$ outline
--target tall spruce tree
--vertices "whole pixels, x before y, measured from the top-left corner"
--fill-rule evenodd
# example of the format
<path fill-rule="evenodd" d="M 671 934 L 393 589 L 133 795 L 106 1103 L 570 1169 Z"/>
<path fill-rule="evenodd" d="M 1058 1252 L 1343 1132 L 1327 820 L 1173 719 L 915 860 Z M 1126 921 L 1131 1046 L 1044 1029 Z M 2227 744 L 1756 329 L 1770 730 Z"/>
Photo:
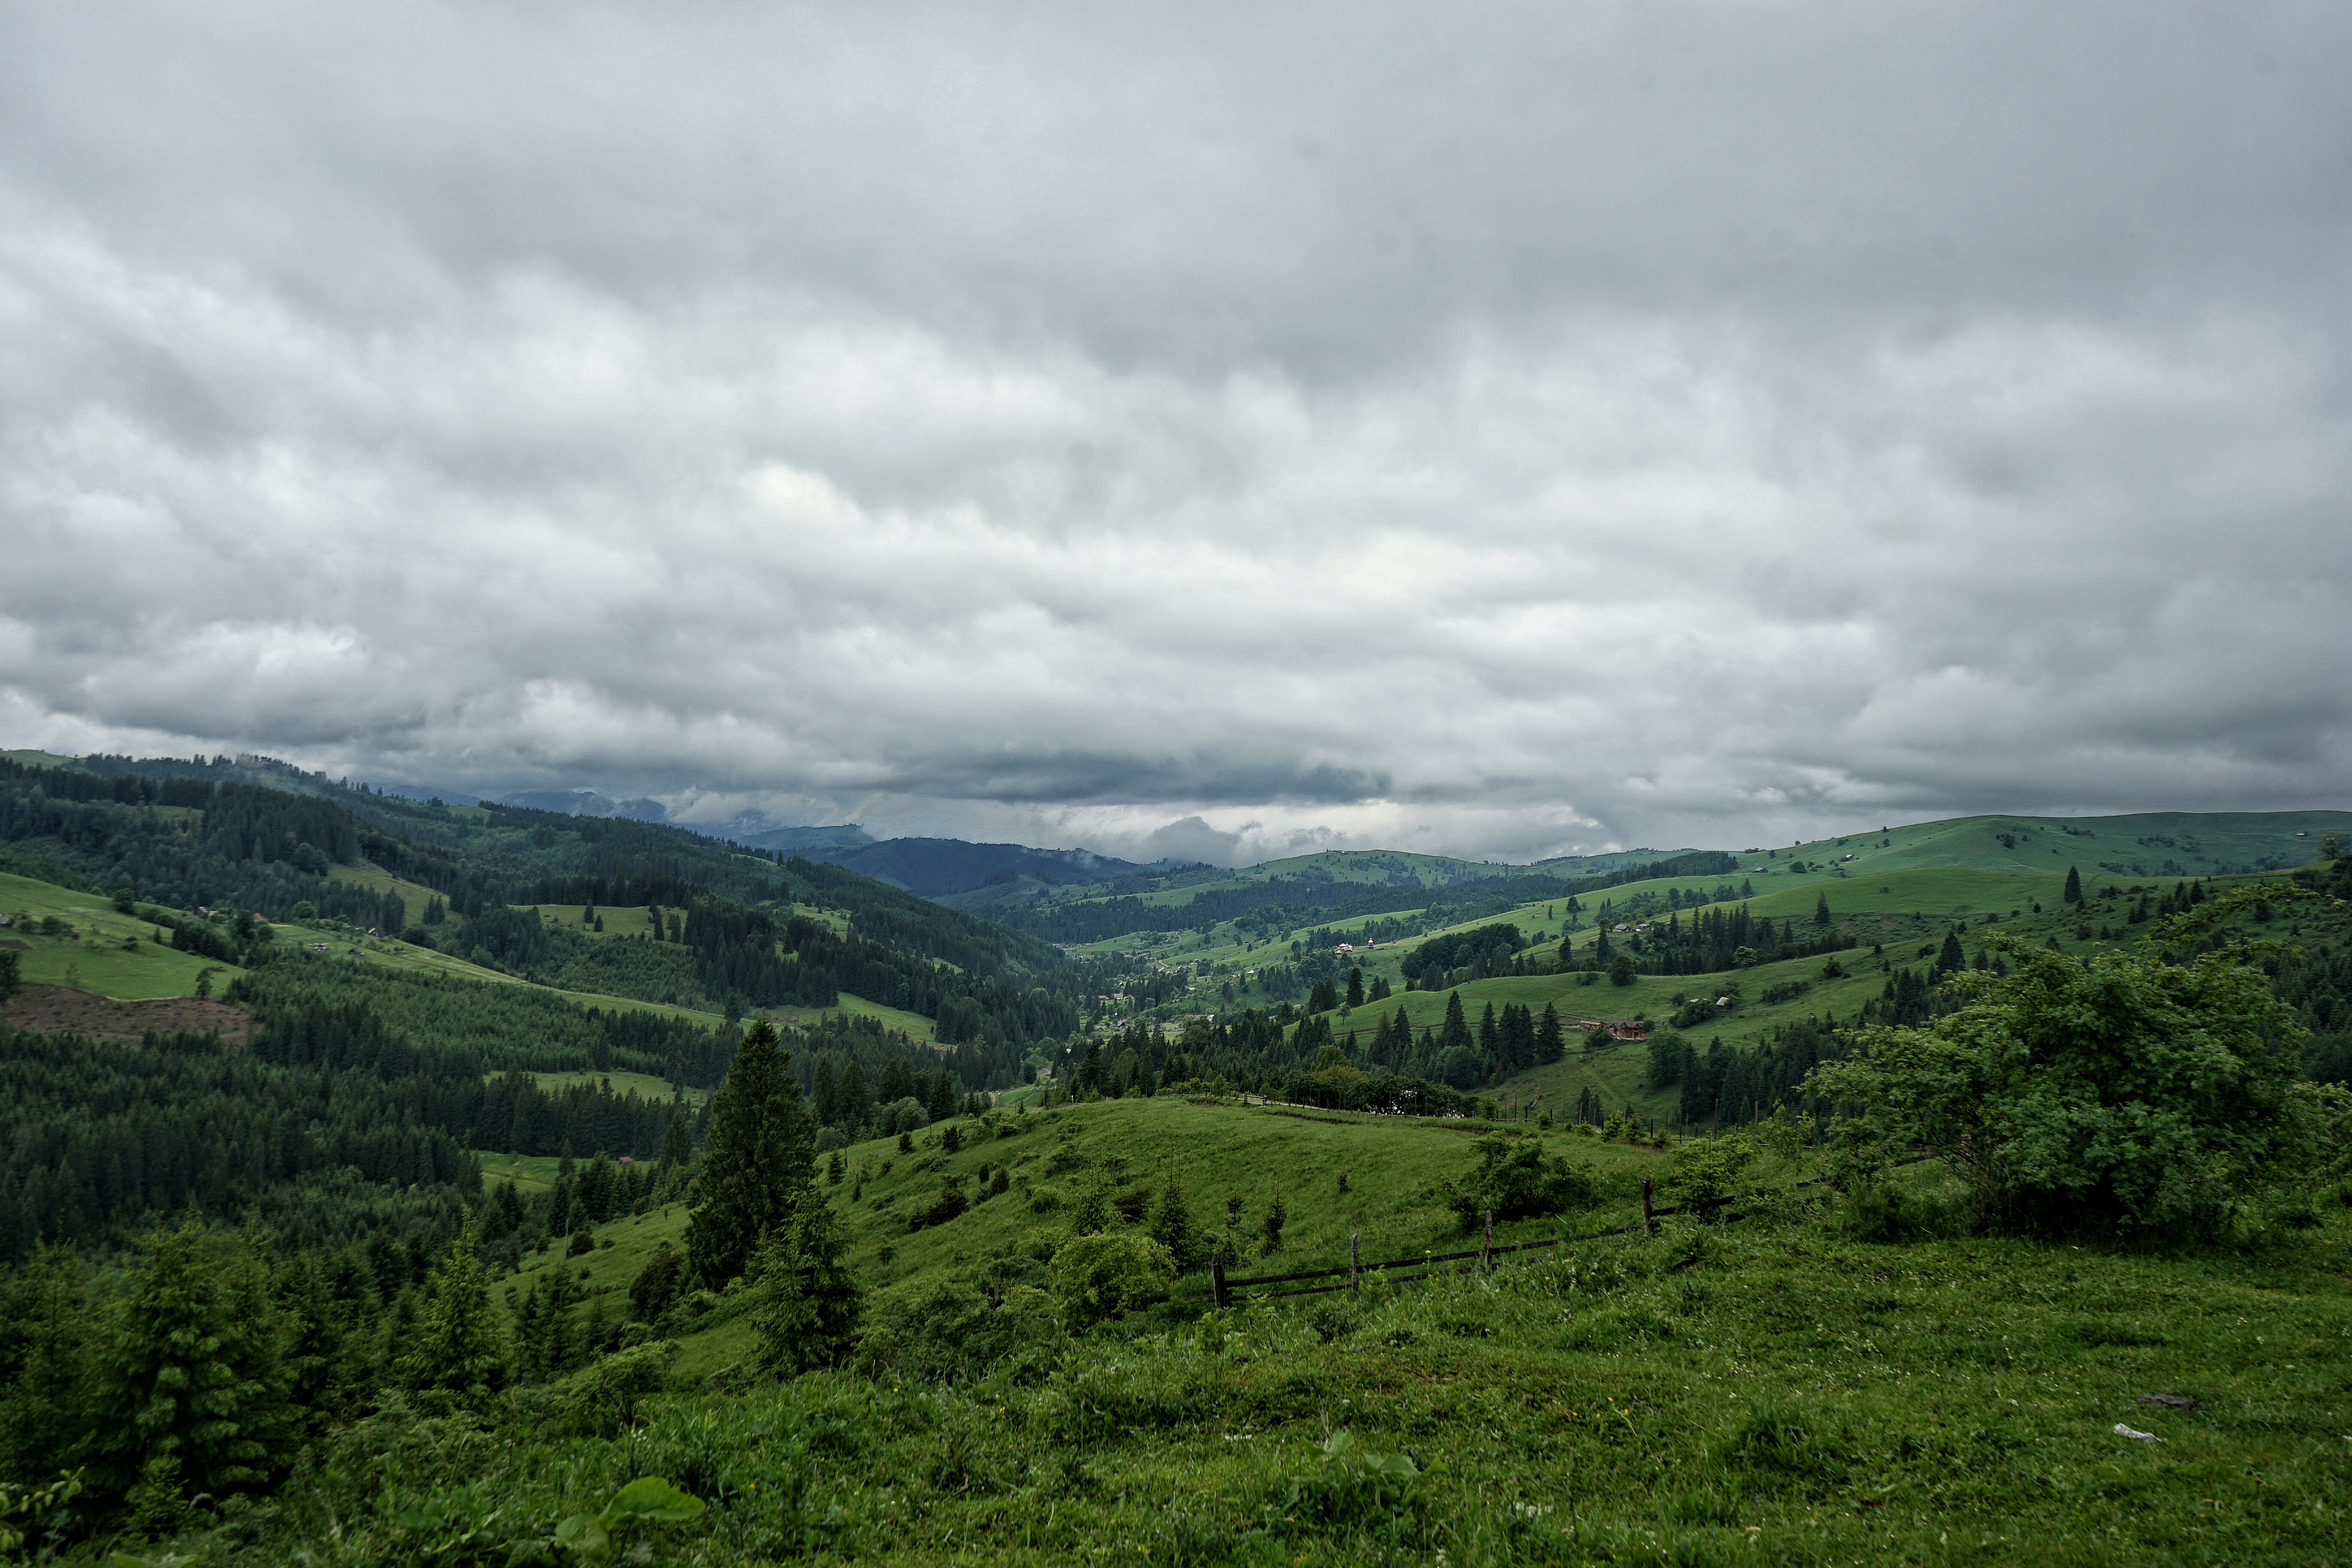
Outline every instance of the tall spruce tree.
<path fill-rule="evenodd" d="M 1818 926 L 1826 927 L 1832 923 L 1832 918 L 1826 896 L 1826 892 L 1824 889 L 1817 896 L 1817 903 L 1814 917 L 1814 923 Z"/>
<path fill-rule="evenodd" d="M 695 1275 L 709 1289 L 719 1289 L 743 1273 L 761 1240 L 784 1225 L 812 1184 L 813 1136 L 797 1082 L 772 1024 L 761 1018 L 747 1031 L 722 1089 L 713 1100 L 701 1173 L 696 1184 L 686 1238 Z"/>
<path fill-rule="evenodd" d="M 181 1486 L 216 1494 L 261 1483 L 279 1458 L 282 1368 L 276 1313 L 246 1285 L 257 1260 L 247 1256 L 225 1269 L 199 1219 L 192 1212 L 176 1230 L 159 1230 L 145 1240 L 127 1287 L 117 1299 L 97 1383 L 95 1446 L 109 1479 L 125 1489 L 155 1459 L 175 1463 Z"/>
<path fill-rule="evenodd" d="M 1535 1060 L 1539 1065 L 1548 1065 L 1560 1061 L 1565 1054 L 1564 1035 L 1560 1020 L 1553 1004 L 1549 1001 L 1536 1029 L 1534 1047 Z"/>
<path fill-rule="evenodd" d="M 2084 900 L 2078 868 L 2069 866 L 2061 901 L 2069 906 L 2078 904 Z"/>
<path fill-rule="evenodd" d="M 840 1363 L 852 1346 L 860 1309 L 860 1292 L 844 1260 L 848 1243 L 847 1231 L 818 1189 L 811 1188 L 803 1194 L 786 1224 L 763 1238 L 758 1253 L 759 1299 L 753 1322 L 760 1338 L 759 1360 L 763 1371 L 784 1377 Z"/>
<path fill-rule="evenodd" d="M 1438 1045 L 1441 1050 L 1471 1047 L 1473 1040 L 1457 989 L 1449 993 L 1446 1010 Z"/>
<path fill-rule="evenodd" d="M 88 1294 L 84 1268 L 71 1246 L 42 1242 L 0 1295 L 0 1368 L 8 1375 L 0 1388 L 0 1473 L 19 1480 L 49 1474 L 72 1461 L 86 1434 L 85 1412 L 89 1352 Z"/>
<path fill-rule="evenodd" d="M 491 1310 L 488 1284 L 476 1253 L 476 1226 L 469 1221 L 450 1253 L 436 1269 L 430 1282 L 430 1296 L 400 1367 L 403 1381 L 410 1389 L 439 1394 L 446 1401 L 470 1407 L 486 1405 L 501 1384 L 508 1357 L 499 1321 Z"/>

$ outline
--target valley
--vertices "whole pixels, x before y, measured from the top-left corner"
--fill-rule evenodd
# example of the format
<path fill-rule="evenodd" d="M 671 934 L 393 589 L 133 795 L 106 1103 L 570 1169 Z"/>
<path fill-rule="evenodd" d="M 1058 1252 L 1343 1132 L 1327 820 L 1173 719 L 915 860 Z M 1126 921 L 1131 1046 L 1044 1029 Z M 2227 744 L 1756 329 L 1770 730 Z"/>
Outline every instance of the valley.
<path fill-rule="evenodd" d="M 1244 868 L 1126 867 L 1095 883 L 1016 876 L 930 900 L 856 871 L 633 819 L 404 799 L 236 766 L 89 770 L 13 757 L 0 781 L 0 1063 L 19 1135 L 0 1181 L 8 1421 L 0 1510 L 68 1481 L 45 1538 L 69 1559 L 119 1536 L 264 1561 L 586 1561 L 552 1532 L 641 1474 L 699 1499 L 693 1522 L 639 1532 L 648 1554 L 711 1562 L 800 1558 L 1234 1561 L 2011 1560 L 2025 1532 L 2099 1562 L 2125 1505 L 2135 1552 L 2200 1561 L 2331 1550 L 2347 1363 L 2336 1278 L 2352 1227 L 2342 1090 L 2312 1089 L 2352 1070 L 2351 815 L 1961 819 L 1758 851 L 1679 850 L 1507 868 L 1370 851 Z M 1860 1042 L 1927 1037 L 2032 984 L 2158 984 L 2186 973 L 2249 977 L 2293 1051 L 2247 1091 L 2278 1097 L 2259 1183 L 2187 1229 L 2085 1226 L 2062 1238 L 1984 1220 L 1966 1167 L 1895 1100 L 1859 1116 Z M 200 1500 L 93 1425 L 168 1259 L 174 1311 L 242 1313 L 261 1330 L 225 1352 L 275 1404 L 253 1468 Z M 711 1263 L 723 1194 L 781 1192 L 797 1241 Z M 2214 959 L 2173 971 L 2129 956 L 2193 929 Z M 393 1448 L 419 1456 L 380 1486 L 353 1482 Z M 795 1300 L 855 1303 L 819 1333 Z M 771 1095 L 750 1163 L 734 1125 Z M 194 1436 L 173 1465 L 228 1465 Z"/>

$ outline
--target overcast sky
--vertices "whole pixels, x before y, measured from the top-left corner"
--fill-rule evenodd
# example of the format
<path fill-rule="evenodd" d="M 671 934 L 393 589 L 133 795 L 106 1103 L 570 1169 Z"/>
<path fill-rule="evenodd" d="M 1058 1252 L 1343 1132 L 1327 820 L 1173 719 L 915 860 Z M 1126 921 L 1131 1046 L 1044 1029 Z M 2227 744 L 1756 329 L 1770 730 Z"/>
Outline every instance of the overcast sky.
<path fill-rule="evenodd" d="M 1180 5 L 16 4 L 0 79 L 0 745 L 158 753 L 254 749 L 353 776 L 496 793 L 562 785 L 658 797 L 688 819 L 760 807 L 786 821 L 1245 860 L 1310 846 L 1395 847 L 1517 859 L 1611 846 L 1746 845 L 1955 813 L 2344 805 L 2352 744 L 2352 7 L 2315 5 L 1990 4 Z"/>

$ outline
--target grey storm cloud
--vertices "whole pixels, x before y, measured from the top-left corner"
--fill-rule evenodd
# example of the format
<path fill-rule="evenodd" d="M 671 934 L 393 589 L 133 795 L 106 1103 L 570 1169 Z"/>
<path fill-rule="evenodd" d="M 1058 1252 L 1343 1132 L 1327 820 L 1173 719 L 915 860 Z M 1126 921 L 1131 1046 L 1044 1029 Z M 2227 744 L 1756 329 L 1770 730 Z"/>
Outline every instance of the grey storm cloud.
<path fill-rule="evenodd" d="M 0 742 L 76 750 L 259 749 L 350 773 L 477 791 L 589 786 L 713 822 L 739 812 L 1221 860 L 1343 844 L 1521 857 L 1620 845 L 1750 842 L 1922 813 L 2340 804 L 2352 747 L 2344 607 L 2352 581 L 2350 15 L 2338 5 L 1725 5 L 1646 2 L 1574 7 L 506 5 L 12 7 L 0 115 Z"/>

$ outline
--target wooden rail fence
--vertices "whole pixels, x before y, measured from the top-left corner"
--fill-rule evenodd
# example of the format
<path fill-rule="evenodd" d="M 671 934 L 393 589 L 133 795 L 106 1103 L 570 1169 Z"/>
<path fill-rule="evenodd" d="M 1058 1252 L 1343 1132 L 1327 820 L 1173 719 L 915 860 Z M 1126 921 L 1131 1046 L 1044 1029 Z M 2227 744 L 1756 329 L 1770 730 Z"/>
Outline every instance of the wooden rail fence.
<path fill-rule="evenodd" d="M 1639 1184 L 1641 1220 L 1632 1225 L 1501 1247 L 1493 1245 L 1493 1211 L 1484 1213 L 1484 1239 L 1481 1247 L 1370 1265 L 1375 1270 L 1413 1269 L 1401 1278 L 1407 1281 L 1447 1271 L 1444 1266 L 1476 1259 L 1479 1268 L 1490 1268 L 1496 1256 L 1640 1233 L 1654 1237 L 1659 1217 L 1685 1212 L 1682 1207 L 1656 1205 L 1653 1179 L 1645 1176 Z M 1265 1300 L 1295 1296 L 1359 1290 L 1365 1266 L 1360 1262 L 1360 1233 L 1350 1237 L 1351 1262 L 1341 1267 L 1244 1279 L 1227 1279 L 1222 1258 L 1212 1256 L 1209 1300 L 1214 1307 L 1228 1307 L 1237 1300 Z M 1293 1284 L 1301 1280 L 1331 1279 L 1346 1275 L 1346 1282 L 1266 1291 L 1259 1287 Z M 1917 1154 L 1892 1163 L 1898 1167 L 1922 1163 L 1932 1156 Z M 1822 1184 L 1822 1177 L 1792 1184 L 1790 1191 Z M 1745 1217 L 1736 1213 L 1722 1216 L 1727 1221 Z M 1244 1298 L 1234 1294 L 1244 1289 L 1253 1292 Z M 1158 1300 L 1174 1300 L 1172 1292 Z"/>
<path fill-rule="evenodd" d="M 1644 1177 L 1641 1183 L 1642 1221 L 1635 1225 L 1571 1236 L 1564 1234 L 1544 1240 L 1496 1247 L 1493 1240 L 1493 1211 L 1485 1212 L 1481 1247 L 1448 1253 L 1424 1253 L 1419 1257 L 1370 1265 L 1371 1270 L 1414 1270 L 1401 1276 L 1391 1273 L 1391 1279 L 1418 1279 L 1446 1271 L 1444 1266 L 1475 1259 L 1481 1268 L 1491 1268 L 1494 1258 L 1507 1254 L 1559 1247 L 1572 1241 L 1596 1240 L 1637 1232 L 1654 1235 L 1657 1216 L 1680 1211 L 1654 1206 L 1652 1179 Z M 1270 1300 L 1304 1295 L 1359 1290 L 1365 1266 L 1361 1261 L 1360 1233 L 1350 1237 L 1351 1261 L 1347 1266 L 1245 1279 L 1227 1279 L 1221 1257 L 1212 1257 L 1209 1298 L 1215 1307 L 1228 1307 L 1237 1300 Z M 1306 1286 L 1270 1291 L 1259 1288 L 1274 1285 L 1293 1285 L 1301 1280 L 1334 1279 L 1346 1275 L 1346 1283 Z M 1234 1294 L 1244 1289 L 1253 1293 L 1244 1299 Z"/>

